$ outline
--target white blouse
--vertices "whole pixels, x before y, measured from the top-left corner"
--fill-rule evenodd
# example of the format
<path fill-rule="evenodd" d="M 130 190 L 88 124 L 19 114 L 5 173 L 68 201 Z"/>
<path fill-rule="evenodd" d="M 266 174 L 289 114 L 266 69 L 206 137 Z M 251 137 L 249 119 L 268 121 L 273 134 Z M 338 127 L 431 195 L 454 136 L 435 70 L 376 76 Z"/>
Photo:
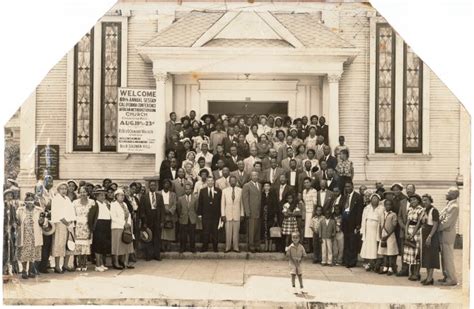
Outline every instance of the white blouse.
<path fill-rule="evenodd" d="M 51 209 L 51 223 L 57 223 L 64 219 L 69 222 L 76 221 L 76 216 L 74 207 L 70 199 L 66 196 L 63 197 L 61 194 L 56 194 L 52 200 Z"/>
<path fill-rule="evenodd" d="M 169 197 L 170 193 L 169 195 L 170 192 L 161 191 L 161 193 L 163 197 L 164 205 L 169 205 Z"/>
<path fill-rule="evenodd" d="M 106 204 L 106 202 L 103 202 L 97 201 L 98 207 L 98 211 L 99 211 L 97 220 L 111 220 L 111 216 L 110 211 Z"/>
<path fill-rule="evenodd" d="M 110 212 L 111 218 L 111 229 L 123 229 L 125 224 L 125 213 L 123 208 L 124 206 L 127 212 L 128 214 L 128 209 L 126 209 L 127 206 L 124 202 L 122 207 L 119 202 L 115 201 L 111 204 Z M 131 217 L 129 214 L 128 217 L 127 223 L 131 224 Z"/>

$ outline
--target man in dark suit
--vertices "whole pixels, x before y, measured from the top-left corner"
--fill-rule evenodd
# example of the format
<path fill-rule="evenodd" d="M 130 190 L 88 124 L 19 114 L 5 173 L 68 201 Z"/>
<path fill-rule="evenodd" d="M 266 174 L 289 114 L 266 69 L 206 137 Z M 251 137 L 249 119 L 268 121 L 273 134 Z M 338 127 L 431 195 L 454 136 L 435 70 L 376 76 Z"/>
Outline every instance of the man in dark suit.
<path fill-rule="evenodd" d="M 197 212 L 198 216 L 202 218 L 202 225 L 203 229 L 202 233 L 203 237 L 203 244 L 201 252 L 205 252 L 208 250 L 209 238 L 212 238 L 213 249 L 216 253 L 218 250 L 218 229 L 219 219 L 221 216 L 221 190 L 214 186 L 215 183 L 213 178 L 207 178 L 207 187 L 200 190 L 198 202 L 198 210 Z"/>
<path fill-rule="evenodd" d="M 258 181 L 258 174 L 255 170 L 251 174 L 251 180 L 243 186 L 242 193 L 242 203 L 244 208 L 245 214 L 248 220 L 248 241 L 249 251 L 253 253 L 257 250 L 258 252 L 260 248 L 260 220 L 261 196 L 262 198 L 261 190 L 261 186 Z"/>
<path fill-rule="evenodd" d="M 302 171 L 297 168 L 297 162 L 295 159 L 291 159 L 289 165 L 289 169 L 286 173 L 286 175 L 287 183 L 291 186 L 296 190 L 298 187 L 298 177 L 301 172 Z"/>
<path fill-rule="evenodd" d="M 324 147 L 323 145 L 323 151 L 324 155 L 322 159 L 324 161 L 327 163 L 327 167 L 335 169 L 337 164 L 337 160 L 336 157 L 332 156 L 331 153 L 331 149 L 329 145 L 325 145 Z"/>
<path fill-rule="evenodd" d="M 151 229 L 152 233 L 152 241 L 145 244 L 145 250 L 146 260 L 148 261 L 153 258 L 160 261 L 161 259 L 160 253 L 161 247 L 161 230 L 163 227 L 165 215 L 165 208 L 162 195 L 156 192 L 158 185 L 157 180 L 149 180 L 149 191 L 141 196 L 140 203 L 140 215 L 143 226 Z"/>
<path fill-rule="evenodd" d="M 243 161 L 244 160 L 241 160 L 237 162 L 237 166 L 238 168 L 237 170 L 230 173 L 231 176 L 235 176 L 237 179 L 237 185 L 241 188 L 242 188 L 244 184 L 248 182 L 250 178 L 249 174 L 245 171 L 245 165 Z"/>
<path fill-rule="evenodd" d="M 177 172 L 178 169 L 177 164 L 178 166 L 177 159 L 175 158 L 171 158 L 170 161 L 170 166 L 165 168 L 161 171 L 160 178 L 160 188 L 162 188 L 164 179 L 168 179 L 172 181 L 178 177 Z"/>
<path fill-rule="evenodd" d="M 224 148 L 225 155 L 230 154 L 230 149 L 232 145 L 236 145 L 238 142 L 238 136 L 234 134 L 234 126 L 233 128 L 232 126 L 227 129 L 227 136 L 223 139 L 222 143 Z"/>
<path fill-rule="evenodd" d="M 327 184 L 327 189 L 331 191 L 334 191 L 334 189 L 339 187 L 339 183 L 337 179 L 337 176 L 334 169 L 330 168 L 327 171 L 327 180 L 326 178 Z"/>
<path fill-rule="evenodd" d="M 229 169 L 232 172 L 238 170 L 238 167 L 237 162 L 243 160 L 245 158 L 238 156 L 237 146 L 236 145 L 232 145 L 230 148 L 230 152 L 226 159 L 226 165 Z"/>
<path fill-rule="evenodd" d="M 340 205 L 342 205 L 342 220 L 341 225 L 344 236 L 344 242 L 343 259 L 344 265 L 348 268 L 355 267 L 357 262 L 357 258 L 360 248 L 361 237 L 360 232 L 363 208 L 363 200 L 359 193 L 355 192 L 353 189 L 353 183 L 349 181 L 345 183 L 344 194 L 341 198 Z"/>
<path fill-rule="evenodd" d="M 320 189 L 317 194 L 317 206 L 318 206 L 322 207 L 323 211 L 324 214 L 327 210 L 331 210 L 331 214 L 332 212 L 333 197 L 334 193 L 333 192 L 327 189 L 327 181 L 323 179 L 319 181 L 319 187 Z"/>
<path fill-rule="evenodd" d="M 270 182 L 272 185 L 272 187 L 278 187 L 279 183 L 279 179 L 280 175 L 285 173 L 285 172 L 282 168 L 278 166 L 278 162 L 277 158 L 271 158 L 270 161 L 271 167 L 263 171 L 263 178 L 264 182 Z"/>
<path fill-rule="evenodd" d="M 319 119 L 319 125 L 317 129 L 317 135 L 320 135 L 324 137 L 324 140 L 326 144 L 329 144 L 328 131 L 328 127 L 325 122 L 325 117 L 323 116 L 322 115 Z"/>

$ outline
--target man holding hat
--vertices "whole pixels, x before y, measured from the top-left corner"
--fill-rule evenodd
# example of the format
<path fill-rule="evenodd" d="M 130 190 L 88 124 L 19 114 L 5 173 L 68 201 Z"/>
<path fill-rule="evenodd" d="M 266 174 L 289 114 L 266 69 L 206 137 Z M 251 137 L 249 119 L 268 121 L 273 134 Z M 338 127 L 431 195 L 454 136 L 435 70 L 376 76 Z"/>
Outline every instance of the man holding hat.
<path fill-rule="evenodd" d="M 44 213 L 44 217 L 51 220 L 50 210 L 51 212 L 51 203 L 54 196 L 53 185 L 53 177 L 50 175 L 46 175 L 43 181 L 37 184 L 35 191 L 36 192 L 36 196 Z M 42 273 L 48 273 L 48 267 L 51 250 L 52 243 L 53 233 L 43 233 L 43 243 L 41 256 L 41 260 L 38 266 L 38 271 Z"/>
<path fill-rule="evenodd" d="M 439 280 L 443 285 L 452 286 L 457 285 L 457 279 L 455 274 L 454 255 L 454 246 L 456 235 L 456 224 L 458 220 L 459 212 L 458 200 L 459 194 L 459 190 L 455 187 L 450 187 L 446 195 L 447 205 L 440 213 L 440 225 L 438 229 L 440 233 L 441 257 L 442 267 L 444 278 Z"/>
<path fill-rule="evenodd" d="M 156 260 L 161 261 L 161 231 L 164 225 L 165 211 L 164 201 L 162 195 L 155 191 L 158 189 L 158 181 L 152 178 L 149 182 L 149 190 L 141 196 L 140 205 L 140 217 L 144 228 L 150 228 L 152 232 L 152 241 L 148 243 L 145 243 L 145 249 L 146 261 L 150 261 L 153 257 Z"/>

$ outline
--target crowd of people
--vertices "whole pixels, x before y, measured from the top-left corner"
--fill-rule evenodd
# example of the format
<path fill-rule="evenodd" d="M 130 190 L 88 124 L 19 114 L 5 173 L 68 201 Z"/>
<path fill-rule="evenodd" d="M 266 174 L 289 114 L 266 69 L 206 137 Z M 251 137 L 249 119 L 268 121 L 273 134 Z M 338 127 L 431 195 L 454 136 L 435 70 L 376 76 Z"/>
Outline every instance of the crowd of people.
<path fill-rule="evenodd" d="M 458 188 L 450 188 L 446 196 L 448 204 L 440 213 L 433 205 L 433 198 L 427 194 L 420 196 L 413 185 L 392 184 L 387 190 L 379 181 L 372 190 L 363 185 L 356 191 L 353 183 L 354 167 L 349 158 L 350 151 L 343 136 L 339 136 L 339 144 L 333 151 L 328 144 L 328 127 L 323 116 L 296 118 L 260 115 L 245 116 L 205 115 L 200 119 L 192 112 L 178 121 L 176 114 L 172 112 L 166 126 L 166 157 L 161 164 L 159 176 L 120 186 L 108 178 L 97 184 L 83 180 L 60 182 L 54 186 L 52 177 L 47 175 L 37 184 L 35 192 L 27 193 L 23 202 L 18 202 L 18 194 L 11 188 L 5 189 L 4 254 L 4 271 L 8 273 L 19 272 L 25 280 L 52 269 L 59 274 L 68 271 L 88 271 L 88 261 L 95 262 L 95 271 L 102 272 L 111 267 L 118 269 L 132 269 L 138 258 L 161 260 L 161 252 L 178 249 L 180 253 L 212 250 L 218 252 L 220 238 L 225 244 L 224 252 L 247 250 L 252 253 L 263 251 L 294 252 L 300 260 L 305 252 L 312 253 L 313 262 L 326 266 L 356 267 L 360 256 L 366 270 L 381 274 L 405 276 L 410 280 L 421 280 L 420 267 L 427 268 L 426 278 L 420 282 L 425 285 L 433 284 L 433 269 L 440 269 L 440 252 L 444 278 L 439 281 L 447 285 L 457 284 L 454 267 L 453 249 L 458 213 Z M 302 247 L 295 246 L 295 239 L 301 240 Z M 401 262 L 401 269 L 397 268 L 397 256 Z M 301 275 L 300 266 L 294 275 Z M 107 267 L 107 257 L 113 257 Z"/>

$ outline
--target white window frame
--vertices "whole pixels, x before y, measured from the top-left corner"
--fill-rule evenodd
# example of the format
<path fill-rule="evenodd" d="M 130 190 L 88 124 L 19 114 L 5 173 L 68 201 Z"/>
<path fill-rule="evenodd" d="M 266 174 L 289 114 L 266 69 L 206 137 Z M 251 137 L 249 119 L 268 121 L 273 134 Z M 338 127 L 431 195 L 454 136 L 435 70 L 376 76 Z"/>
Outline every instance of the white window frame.
<path fill-rule="evenodd" d="M 393 153 L 377 153 L 375 150 L 375 138 L 376 122 L 375 124 L 376 102 L 375 92 L 376 84 L 376 27 L 378 23 L 388 23 L 382 16 L 372 16 L 370 19 L 370 33 L 369 46 L 370 68 L 369 91 L 369 144 L 368 159 L 385 159 L 389 158 L 412 159 L 417 159 L 425 160 L 430 159 L 430 112 L 430 70 L 427 65 L 423 62 L 422 113 L 422 153 L 403 153 L 403 100 L 404 40 L 396 33 L 395 55 L 395 76 L 395 130 L 394 134 L 395 142 L 395 148 Z"/>
<path fill-rule="evenodd" d="M 107 15 L 101 18 L 94 26 L 94 42 L 93 57 L 94 61 L 93 66 L 93 130 L 92 134 L 93 140 L 92 151 L 73 151 L 74 99 L 74 47 L 67 53 L 67 99 L 66 128 L 67 132 L 66 137 L 66 153 L 101 153 L 101 138 L 100 134 L 101 120 L 101 73 L 102 65 L 101 61 L 102 47 L 102 22 L 121 22 L 121 87 L 127 87 L 128 67 L 128 18 L 129 14 L 122 14 L 118 16 Z M 107 153 L 117 153 L 108 151 Z"/>

